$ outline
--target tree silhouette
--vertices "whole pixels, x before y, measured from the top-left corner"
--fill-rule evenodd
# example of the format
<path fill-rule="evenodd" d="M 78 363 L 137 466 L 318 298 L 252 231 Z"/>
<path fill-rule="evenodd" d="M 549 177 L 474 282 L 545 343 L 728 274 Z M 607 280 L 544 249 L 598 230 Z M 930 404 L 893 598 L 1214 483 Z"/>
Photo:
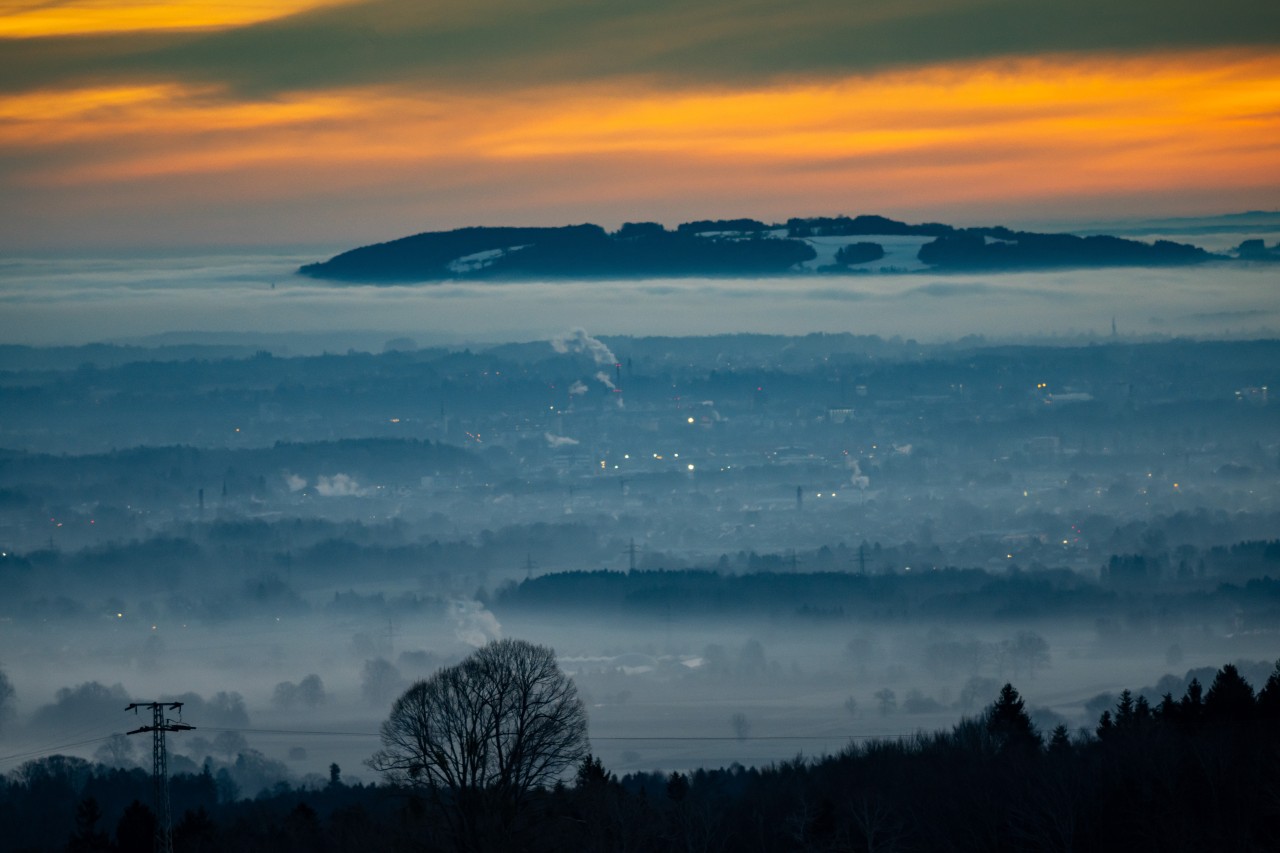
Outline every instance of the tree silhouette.
<path fill-rule="evenodd" d="M 1203 689 L 1198 679 L 1193 677 L 1189 683 L 1185 694 L 1179 702 L 1179 716 L 1185 725 L 1193 726 L 1199 723 L 1204 717 Z"/>
<path fill-rule="evenodd" d="M 550 648 L 508 638 L 490 643 L 461 662 L 411 686 L 394 704 L 380 731 L 383 747 L 368 761 L 372 768 L 387 773 L 393 781 L 422 788 L 443 811 L 457 843 L 466 850 L 505 846 L 529 794 L 588 756 L 586 713 L 572 681 L 562 673 Z"/>
<path fill-rule="evenodd" d="M 279 682 L 274 689 L 272 703 L 280 709 L 290 709 L 300 704 L 310 708 L 317 708 L 325 702 L 326 696 L 324 685 L 319 676 L 313 673 L 306 676 L 297 684 L 287 681 Z M 368 661 L 364 671 L 368 672 L 371 665 L 375 665 L 375 661 Z M 393 688 L 390 692 L 395 693 Z"/>
<path fill-rule="evenodd" d="M 1051 734 L 1048 746 L 1050 752 L 1056 754 L 1063 754 L 1069 752 L 1071 747 L 1071 743 L 1068 730 L 1066 724 L 1058 724 L 1053 730 Z"/>
<path fill-rule="evenodd" d="M 1277 661 L 1275 668 L 1269 676 L 1263 687 L 1259 691 L 1257 697 L 1257 707 L 1259 714 L 1262 718 L 1273 722 L 1280 719 L 1280 661 Z"/>
<path fill-rule="evenodd" d="M 1025 703 L 1012 685 L 1007 683 L 1002 687 L 999 697 L 987 712 L 986 727 L 988 734 L 992 736 L 1002 751 L 1039 748 L 1040 743 L 1039 736 L 1029 716 L 1025 710 Z"/>
<path fill-rule="evenodd" d="M 1243 678 L 1233 664 L 1225 664 L 1216 675 L 1204 698 L 1205 716 L 1211 721 L 1243 721 L 1252 717 L 1255 707 L 1254 689 Z"/>
<path fill-rule="evenodd" d="M 835 254 L 836 263 L 844 265 L 853 265 L 870 262 L 882 259 L 885 253 L 882 245 L 872 242 L 857 242 L 840 247 Z"/>

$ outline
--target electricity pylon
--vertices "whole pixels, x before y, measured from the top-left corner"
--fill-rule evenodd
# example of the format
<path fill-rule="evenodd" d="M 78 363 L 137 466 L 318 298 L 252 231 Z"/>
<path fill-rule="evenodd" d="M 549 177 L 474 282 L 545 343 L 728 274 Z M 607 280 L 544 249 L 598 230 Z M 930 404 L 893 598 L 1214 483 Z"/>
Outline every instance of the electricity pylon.
<path fill-rule="evenodd" d="M 134 710 L 136 715 L 141 707 L 152 710 L 153 722 L 148 726 L 142 726 L 126 733 L 130 735 L 148 732 L 153 734 L 153 773 L 154 803 L 156 812 L 155 853 L 173 853 L 172 836 L 172 822 L 167 773 L 167 750 L 165 732 L 191 730 L 196 727 L 181 722 L 182 702 L 135 702 L 129 704 L 125 710 Z M 165 710 L 177 710 L 179 718 L 177 722 L 166 718 Z"/>

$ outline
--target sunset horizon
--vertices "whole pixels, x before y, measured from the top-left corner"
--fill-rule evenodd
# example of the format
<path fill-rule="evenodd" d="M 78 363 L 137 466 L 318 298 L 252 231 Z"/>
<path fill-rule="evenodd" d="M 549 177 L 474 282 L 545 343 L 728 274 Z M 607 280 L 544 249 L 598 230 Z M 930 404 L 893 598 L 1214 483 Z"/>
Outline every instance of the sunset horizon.
<path fill-rule="evenodd" d="M 695 7 L 659 2 L 624 9 L 564 0 L 536 12 L 504 2 L 420 6 L 405 2 L 255 2 L 210 9 L 199 4 L 68 2 L 11 5 L 0 13 L 0 206 L 4 250 L 173 246 L 352 244 L 462 226 L 686 221 L 707 218 L 874 214 L 968 225 L 1075 223 L 1225 214 L 1280 208 L 1280 15 L 1266 5 L 1235 0 L 1215 7 L 1088 3 L 1028 9 L 1013 4 L 935 1 L 904 8 L 889 3 L 707 4 Z"/>

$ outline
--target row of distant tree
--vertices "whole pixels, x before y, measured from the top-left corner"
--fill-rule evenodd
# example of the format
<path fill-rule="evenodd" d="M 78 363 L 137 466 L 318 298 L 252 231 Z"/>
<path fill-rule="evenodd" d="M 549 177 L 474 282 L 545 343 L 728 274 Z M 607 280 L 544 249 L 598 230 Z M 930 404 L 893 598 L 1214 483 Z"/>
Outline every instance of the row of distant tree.
<path fill-rule="evenodd" d="M 821 236 L 910 235 L 933 237 L 918 253 L 921 261 L 942 268 L 1016 268 L 1198 263 L 1218 257 L 1191 245 L 1162 240 L 1152 244 L 1116 237 L 1018 232 L 1001 226 L 961 229 L 937 223 L 913 225 L 878 216 L 790 218 L 784 238 L 768 233 L 775 228 L 750 219 L 704 221 L 681 224 L 674 232 L 655 222 L 628 222 L 613 234 L 594 224 L 537 228 L 473 227 L 444 232 L 428 232 L 350 250 L 325 261 L 302 266 L 299 273 L 323 279 L 378 282 L 423 281 L 472 277 L 588 277 L 609 275 L 774 274 L 786 272 L 816 255 L 804 238 Z M 461 263 L 462 258 L 478 258 L 474 263 Z"/>
<path fill-rule="evenodd" d="M 1136 599 L 1159 594 L 1165 614 L 1184 612 L 1202 618 L 1213 613 L 1234 613 L 1271 625 L 1280 606 L 1280 583 L 1268 575 L 1254 576 L 1243 585 L 1221 583 L 1209 590 L 1194 576 L 1162 578 L 1156 562 L 1135 554 L 1110 557 L 1097 582 L 1068 570 L 997 573 L 949 566 L 926 570 L 864 574 L 854 571 L 805 572 L 773 571 L 730 575 L 710 569 L 559 572 L 499 587 L 490 604 L 496 610 L 580 608 L 635 616 L 761 613 L 813 621 L 864 619 L 1012 617 L 1032 612 L 1042 616 L 1072 616 L 1092 619 L 1122 613 Z M 1256 549 L 1258 559 L 1247 564 L 1261 574 L 1271 567 L 1280 575 L 1280 551 L 1271 543 Z M 1182 588 L 1162 586 L 1163 581 L 1192 583 Z"/>

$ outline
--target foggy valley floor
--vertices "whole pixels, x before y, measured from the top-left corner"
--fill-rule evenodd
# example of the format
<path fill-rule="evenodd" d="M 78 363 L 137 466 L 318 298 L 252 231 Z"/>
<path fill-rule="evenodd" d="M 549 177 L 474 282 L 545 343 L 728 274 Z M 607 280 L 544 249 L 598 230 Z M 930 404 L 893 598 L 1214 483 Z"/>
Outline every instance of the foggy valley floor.
<path fill-rule="evenodd" d="M 346 783 L 382 781 L 366 765 L 392 701 L 408 686 L 501 636 L 552 646 L 586 704 L 591 750 L 616 775 L 778 765 L 801 754 L 814 761 L 857 745 L 947 730 L 984 712 L 1011 681 L 1043 736 L 1061 724 L 1083 748 L 1126 687 L 1152 705 L 1212 680 L 1226 661 L 1260 689 L 1280 656 L 1279 411 L 1272 398 L 1280 341 L 1105 340 L 1079 345 L 923 344 L 852 335 L 601 338 L 569 329 L 551 340 L 464 349 L 393 344 L 380 353 L 304 356 L 186 345 L 157 348 L 0 348 L 0 584 L 0 770 L 12 774 L 55 753 L 121 768 L 150 767 L 146 745 L 113 736 L 140 724 L 124 705 L 150 699 L 181 701 L 189 731 L 169 736 L 173 774 L 223 771 L 237 798 L 282 785 L 321 791 L 335 762 Z"/>

